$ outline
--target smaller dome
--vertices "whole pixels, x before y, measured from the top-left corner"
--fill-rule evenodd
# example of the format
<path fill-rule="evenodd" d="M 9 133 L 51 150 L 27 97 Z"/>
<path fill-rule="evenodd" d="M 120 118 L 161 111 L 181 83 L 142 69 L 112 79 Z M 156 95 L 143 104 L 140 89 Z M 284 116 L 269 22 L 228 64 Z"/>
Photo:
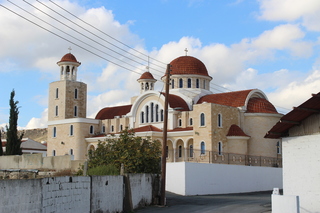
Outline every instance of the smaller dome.
<path fill-rule="evenodd" d="M 278 113 L 276 109 L 268 100 L 261 98 L 254 97 L 249 99 L 247 106 L 247 113 Z"/>
<path fill-rule="evenodd" d="M 143 79 L 150 79 L 155 80 L 153 76 L 150 72 L 146 71 L 147 72 L 144 72 L 138 80 Z"/>
<path fill-rule="evenodd" d="M 61 62 L 70 62 L 81 63 L 79 62 L 78 62 L 76 58 L 73 54 L 69 53 L 68 53 L 64 55 L 58 63 Z"/>

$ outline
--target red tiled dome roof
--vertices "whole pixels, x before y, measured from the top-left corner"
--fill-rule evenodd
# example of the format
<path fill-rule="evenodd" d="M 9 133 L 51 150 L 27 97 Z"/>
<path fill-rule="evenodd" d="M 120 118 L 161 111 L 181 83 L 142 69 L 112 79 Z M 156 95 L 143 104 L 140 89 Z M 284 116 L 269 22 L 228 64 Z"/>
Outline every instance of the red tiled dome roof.
<path fill-rule="evenodd" d="M 228 132 L 226 136 L 238 136 L 251 137 L 247 135 L 243 132 L 243 131 L 238 125 L 234 124 L 232 125 L 231 125 Z"/>
<path fill-rule="evenodd" d="M 266 99 L 254 97 L 255 98 L 250 98 L 250 100 L 248 102 L 247 109 L 247 113 L 278 113 L 274 106 L 267 100 Z"/>
<path fill-rule="evenodd" d="M 187 103 L 186 103 L 184 99 L 183 99 L 179 96 L 171 94 L 169 94 L 168 101 L 170 107 L 174 109 L 175 108 L 182 108 L 180 109 L 175 109 L 178 111 L 190 111 L 190 110 Z M 165 93 L 161 93 L 161 94 L 165 96 Z"/>
<path fill-rule="evenodd" d="M 125 115 L 130 112 L 132 105 L 123 105 L 125 106 L 108 107 L 101 109 L 97 114 L 95 118 L 96 119 L 104 120 L 105 119 L 112 119 L 116 116 L 120 116 Z"/>
<path fill-rule="evenodd" d="M 194 57 L 190 56 L 182 56 L 180 57 L 179 57 L 170 62 L 171 68 L 171 74 L 173 75 L 192 74 L 207 76 L 209 76 L 205 65 L 198 59 Z"/>
<path fill-rule="evenodd" d="M 145 72 L 144 72 L 138 80 L 141 79 L 154 79 L 153 75 L 149 72 L 147 71 Z"/>
<path fill-rule="evenodd" d="M 64 55 L 58 63 L 61 62 L 72 62 L 81 63 L 79 62 L 78 62 L 76 58 L 73 54 L 69 53 L 68 53 Z"/>

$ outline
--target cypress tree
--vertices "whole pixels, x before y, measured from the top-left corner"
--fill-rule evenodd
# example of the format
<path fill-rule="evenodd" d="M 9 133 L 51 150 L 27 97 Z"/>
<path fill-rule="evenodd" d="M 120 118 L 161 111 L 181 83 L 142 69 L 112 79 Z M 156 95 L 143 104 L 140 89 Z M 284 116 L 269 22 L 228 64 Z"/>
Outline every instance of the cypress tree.
<path fill-rule="evenodd" d="M 2 141 L 1 136 L 2 138 L 2 131 L 0 128 L 0 156 L 4 155 L 3 154 Z"/>
<path fill-rule="evenodd" d="M 22 155 L 22 151 L 20 146 L 23 135 L 23 132 L 20 136 L 19 138 L 18 134 L 17 125 L 19 111 L 19 107 L 16 105 L 20 102 L 16 101 L 14 101 L 15 92 L 14 89 L 11 93 L 9 104 L 10 104 L 10 109 L 9 126 L 10 127 L 6 126 L 7 130 L 7 136 L 6 151 L 6 155 Z"/>

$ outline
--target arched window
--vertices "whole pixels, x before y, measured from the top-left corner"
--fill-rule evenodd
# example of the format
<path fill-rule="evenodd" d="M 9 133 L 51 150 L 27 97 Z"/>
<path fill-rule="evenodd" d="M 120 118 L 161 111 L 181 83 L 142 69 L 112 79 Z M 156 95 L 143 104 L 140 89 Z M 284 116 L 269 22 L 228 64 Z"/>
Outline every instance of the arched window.
<path fill-rule="evenodd" d="M 55 116 L 58 116 L 58 106 L 55 106 Z"/>
<path fill-rule="evenodd" d="M 181 158 L 182 156 L 182 146 L 180 145 L 178 149 L 178 157 Z"/>
<path fill-rule="evenodd" d="M 64 69 L 63 65 L 62 67 L 61 65 L 61 75 L 65 74 L 63 73 Z"/>
<path fill-rule="evenodd" d="M 150 122 L 149 121 L 149 106 L 146 106 L 146 123 Z"/>
<path fill-rule="evenodd" d="M 144 114 L 143 110 L 140 114 L 140 122 L 143 123 L 144 123 Z"/>
<path fill-rule="evenodd" d="M 56 92 L 55 97 L 57 100 L 59 97 L 59 90 L 60 89 L 56 88 Z"/>
<path fill-rule="evenodd" d="M 189 125 L 192 126 L 193 124 L 193 119 L 191 117 L 189 120 Z"/>
<path fill-rule="evenodd" d="M 69 75 L 70 73 L 70 69 L 68 65 L 66 68 L 66 74 Z"/>
<path fill-rule="evenodd" d="M 57 131 L 56 127 L 53 127 L 53 137 L 55 138 L 57 135 Z"/>
<path fill-rule="evenodd" d="M 150 107 L 151 109 L 150 108 L 151 113 L 150 118 L 151 122 L 154 122 L 154 103 L 151 103 Z"/>
<path fill-rule="evenodd" d="M 74 106 L 74 116 L 77 117 L 78 115 L 78 113 L 77 106 Z"/>
<path fill-rule="evenodd" d="M 105 132 L 106 128 L 105 130 L 105 125 L 103 125 L 102 128 L 102 133 L 106 133 Z"/>
<path fill-rule="evenodd" d="M 155 113 L 156 117 L 156 122 L 160 121 L 159 120 L 159 106 L 157 103 L 156 108 L 155 112 L 156 111 Z"/>
<path fill-rule="evenodd" d="M 169 153 L 168 146 L 166 146 L 166 158 L 168 158 L 169 157 Z"/>
<path fill-rule="evenodd" d="M 200 126 L 205 126 L 205 115 L 206 114 L 202 113 L 200 115 Z"/>
<path fill-rule="evenodd" d="M 52 152 L 52 156 L 56 156 L 56 151 L 54 149 Z"/>
<path fill-rule="evenodd" d="M 123 125 L 121 123 L 120 127 L 120 131 L 124 130 L 123 129 Z"/>
<path fill-rule="evenodd" d="M 199 79 L 196 79 L 196 88 L 199 88 Z"/>
<path fill-rule="evenodd" d="M 218 116 L 218 127 L 222 127 L 222 114 L 219 113 Z"/>
<path fill-rule="evenodd" d="M 111 132 L 114 132 L 114 126 L 112 124 L 111 128 Z"/>
<path fill-rule="evenodd" d="M 178 119 L 178 126 L 181 127 L 182 125 L 182 119 Z"/>
<path fill-rule="evenodd" d="M 202 140 L 200 147 L 201 147 L 201 155 L 204 155 L 205 153 L 205 144 Z"/>
<path fill-rule="evenodd" d="M 164 119 L 164 110 L 162 109 L 160 113 L 161 115 L 160 116 L 162 122 Z"/>
<path fill-rule="evenodd" d="M 91 134 L 94 134 L 94 128 L 92 124 L 90 127 L 89 133 Z"/>
<path fill-rule="evenodd" d="M 74 132 L 73 134 L 73 125 L 70 125 L 70 136 L 73 136 Z"/>
<path fill-rule="evenodd" d="M 222 142 L 218 142 L 218 154 L 221 155 L 222 155 Z"/>
<path fill-rule="evenodd" d="M 172 79 L 171 84 L 172 89 L 174 89 L 174 79 Z"/>
<path fill-rule="evenodd" d="M 73 155 L 74 153 L 73 154 L 73 149 L 70 149 L 69 154 L 69 155 Z"/>
<path fill-rule="evenodd" d="M 183 79 L 181 77 L 179 80 L 179 88 L 183 88 Z"/>
<path fill-rule="evenodd" d="M 78 89 L 75 89 L 74 94 L 74 98 L 77 99 L 78 97 Z"/>
<path fill-rule="evenodd" d="M 203 89 L 206 89 L 206 82 L 207 81 L 203 80 Z"/>
<path fill-rule="evenodd" d="M 191 88 L 192 84 L 192 82 L 190 78 L 188 80 L 188 86 L 187 84 L 188 88 Z"/>
<path fill-rule="evenodd" d="M 193 145 L 190 145 L 189 148 L 189 157 L 193 158 Z"/>

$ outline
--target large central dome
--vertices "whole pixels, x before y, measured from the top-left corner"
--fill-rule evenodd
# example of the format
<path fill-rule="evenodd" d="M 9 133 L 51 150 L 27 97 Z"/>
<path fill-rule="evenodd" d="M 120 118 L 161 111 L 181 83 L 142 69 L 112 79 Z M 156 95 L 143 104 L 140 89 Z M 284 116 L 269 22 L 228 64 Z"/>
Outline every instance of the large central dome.
<path fill-rule="evenodd" d="M 171 74 L 174 75 L 185 75 L 183 74 L 191 75 L 189 74 L 198 75 L 209 76 L 208 73 L 208 72 L 204 64 L 198 59 L 194 57 L 190 56 L 182 56 L 173 60 L 170 64 L 172 66 L 171 69 Z"/>

